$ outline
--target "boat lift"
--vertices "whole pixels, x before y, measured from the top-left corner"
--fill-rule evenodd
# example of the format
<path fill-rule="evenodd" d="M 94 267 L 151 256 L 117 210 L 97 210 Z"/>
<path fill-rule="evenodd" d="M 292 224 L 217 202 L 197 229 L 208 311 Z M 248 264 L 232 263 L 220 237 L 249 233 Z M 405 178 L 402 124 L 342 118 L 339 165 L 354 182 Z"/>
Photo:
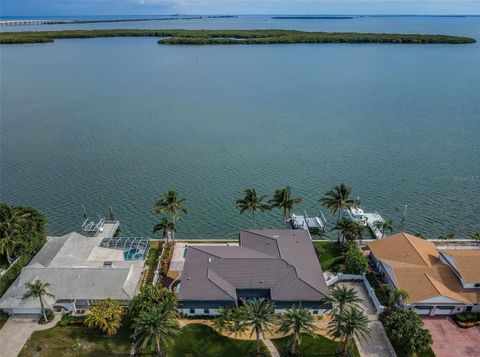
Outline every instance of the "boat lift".
<path fill-rule="evenodd" d="M 322 212 L 320 212 L 320 217 L 308 217 L 307 213 L 304 210 L 304 215 L 298 215 L 292 214 L 290 221 L 294 229 L 303 229 L 301 230 L 317 229 L 323 232 L 325 231 L 326 220 Z"/>
<path fill-rule="evenodd" d="M 343 210 L 343 216 L 346 218 L 356 222 L 370 229 L 370 230 L 374 235 L 377 239 L 383 238 L 383 234 L 381 230 L 377 227 L 378 222 L 385 222 L 381 215 L 377 212 L 372 213 L 368 213 L 364 212 L 362 208 L 358 207 L 352 207 Z"/>
<path fill-rule="evenodd" d="M 90 220 L 86 218 L 82 225 L 82 231 L 90 233 L 94 233 L 96 235 L 101 232 L 103 231 L 103 227 L 105 223 L 105 218 L 101 218 L 98 222 L 93 221 L 95 220 Z"/>

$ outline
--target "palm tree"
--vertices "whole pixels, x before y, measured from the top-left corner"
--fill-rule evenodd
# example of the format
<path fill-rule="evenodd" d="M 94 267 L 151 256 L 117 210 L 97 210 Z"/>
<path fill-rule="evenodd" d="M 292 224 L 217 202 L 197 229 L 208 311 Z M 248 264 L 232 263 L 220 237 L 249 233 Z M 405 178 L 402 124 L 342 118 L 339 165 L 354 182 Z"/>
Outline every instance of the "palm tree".
<path fill-rule="evenodd" d="M 109 336 L 114 335 L 120 327 L 125 311 L 119 301 L 108 299 L 95 302 L 89 309 L 89 312 L 84 321 L 84 325 L 90 328 L 98 328 Z"/>
<path fill-rule="evenodd" d="M 342 209 L 355 206 L 356 202 L 355 200 L 350 198 L 351 192 L 352 191 L 351 187 L 344 185 L 346 184 L 341 183 L 340 185 L 336 185 L 334 188 L 327 192 L 325 194 L 320 200 L 321 204 L 327 208 L 334 214 L 338 214 L 340 219 L 340 216 Z"/>
<path fill-rule="evenodd" d="M 182 206 L 182 204 L 186 199 L 180 199 L 175 189 L 171 189 L 165 192 L 163 197 L 156 202 L 154 206 L 154 210 L 156 214 L 167 213 L 171 214 L 173 226 L 175 229 L 176 224 L 180 217 L 181 213 L 187 214 L 187 209 Z"/>
<path fill-rule="evenodd" d="M 217 330 L 221 332 L 225 331 L 232 334 L 236 337 L 245 331 L 246 327 L 247 327 L 244 322 L 245 317 L 244 309 L 240 308 L 233 309 L 229 307 L 220 307 L 218 311 L 219 314 L 217 318 L 214 319 L 213 323 Z"/>
<path fill-rule="evenodd" d="M 342 313 L 346 307 L 353 307 L 358 308 L 360 303 L 364 302 L 358 295 L 357 291 L 353 288 L 354 287 L 350 288 L 345 285 L 337 285 L 329 289 L 329 293 L 327 298 L 324 300 L 328 303 L 332 303 L 333 307 L 329 314 L 334 315 Z"/>
<path fill-rule="evenodd" d="M 242 199 L 238 199 L 236 202 L 236 208 L 240 209 L 240 214 L 243 214 L 246 210 L 251 211 L 252 215 L 252 224 L 254 230 L 255 228 L 255 212 L 263 212 L 266 210 L 271 209 L 269 205 L 262 203 L 263 200 L 267 197 L 266 195 L 258 196 L 256 192 L 255 188 L 249 188 L 244 191 L 245 195 Z"/>
<path fill-rule="evenodd" d="M 479 243 L 480 245 L 480 233 L 478 232 L 474 233 L 472 236 L 472 240 L 476 241 L 478 245 Z"/>
<path fill-rule="evenodd" d="M 298 308 L 294 305 L 284 313 L 281 317 L 281 322 L 279 330 L 281 332 L 284 334 L 291 334 L 291 339 L 290 346 L 292 355 L 296 355 L 296 347 L 301 344 L 301 337 L 302 333 L 306 333 L 314 338 L 318 337 L 315 333 L 316 327 L 314 323 L 314 318 L 309 309 L 300 307 Z"/>
<path fill-rule="evenodd" d="M 401 303 L 408 299 L 409 295 L 407 291 L 401 289 L 397 289 L 392 286 L 389 284 L 384 284 L 383 287 L 385 288 L 387 297 L 387 303 L 390 310 L 394 309 L 397 303 Z"/>
<path fill-rule="evenodd" d="M 335 226 L 331 230 L 335 230 L 339 231 L 339 238 L 340 234 L 344 241 L 354 241 L 361 238 L 361 234 L 363 230 L 363 226 L 356 222 L 346 218 L 342 218 L 337 221 Z"/>
<path fill-rule="evenodd" d="M 26 290 L 23 296 L 23 299 L 32 298 L 30 297 L 38 298 L 40 302 L 41 310 L 45 323 L 48 322 L 45 310 L 44 303 L 44 297 L 48 297 L 55 298 L 55 296 L 51 293 L 47 289 L 50 284 L 48 283 L 43 283 L 39 280 L 36 280 L 32 283 L 25 283 Z"/>
<path fill-rule="evenodd" d="M 283 216 L 284 220 L 284 225 L 290 215 L 290 213 L 293 209 L 294 206 L 303 202 L 303 199 L 299 197 L 292 197 L 292 192 L 290 186 L 286 186 L 285 188 L 281 189 L 275 191 L 273 199 L 269 200 L 270 206 L 272 208 L 278 208 L 282 209 Z"/>
<path fill-rule="evenodd" d="M 451 233 L 447 235 L 441 235 L 437 238 L 440 240 L 443 242 L 443 241 L 448 240 L 454 239 L 454 235 L 455 234 Z"/>
<path fill-rule="evenodd" d="M 10 265 L 13 261 L 12 255 L 13 257 L 15 255 L 15 251 L 19 244 L 22 233 L 27 225 L 31 224 L 30 220 L 31 216 L 30 213 L 24 211 L 18 207 L 11 205 L 4 204 L 2 203 L 0 207 L 0 254 L 5 254 Z"/>
<path fill-rule="evenodd" d="M 387 231 L 391 233 L 393 230 L 393 222 L 391 219 L 387 219 L 383 221 L 376 221 L 375 223 L 375 227 L 379 229 L 382 233 L 382 238 L 384 238 Z"/>
<path fill-rule="evenodd" d="M 368 326 L 368 318 L 362 310 L 350 306 L 340 313 L 335 315 L 328 325 L 327 330 L 333 336 L 340 339 L 345 343 L 343 352 L 346 356 L 352 338 L 362 339 L 366 340 L 371 333 L 370 329 Z"/>
<path fill-rule="evenodd" d="M 162 236 L 162 237 L 167 239 L 167 243 L 168 241 L 168 232 L 170 231 L 174 232 L 176 231 L 175 224 L 167 218 L 166 217 L 162 217 L 160 221 L 160 223 L 156 224 L 153 229 L 153 233 L 155 233 L 159 231 L 163 231 Z"/>
<path fill-rule="evenodd" d="M 244 312 L 244 318 L 243 322 L 246 328 L 251 328 L 251 337 L 255 332 L 256 338 L 256 353 L 258 357 L 260 354 L 260 337 L 263 337 L 265 332 L 271 331 L 275 322 L 274 307 L 272 303 L 264 299 L 250 299 L 245 301 L 243 308 Z"/>
<path fill-rule="evenodd" d="M 180 333 L 180 327 L 172 311 L 162 311 L 159 307 L 153 306 L 148 309 L 140 313 L 138 317 L 134 319 L 132 326 L 134 330 L 132 337 L 135 341 L 135 348 L 140 347 L 142 350 L 149 349 L 155 354 L 159 356 L 165 356 L 165 347 L 173 342 L 175 337 Z"/>

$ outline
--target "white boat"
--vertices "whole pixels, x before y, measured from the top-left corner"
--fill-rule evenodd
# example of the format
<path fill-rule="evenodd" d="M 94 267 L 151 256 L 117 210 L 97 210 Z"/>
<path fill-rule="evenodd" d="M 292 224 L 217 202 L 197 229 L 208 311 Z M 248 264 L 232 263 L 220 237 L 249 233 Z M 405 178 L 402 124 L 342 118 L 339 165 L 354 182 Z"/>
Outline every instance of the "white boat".
<path fill-rule="evenodd" d="M 374 234 L 377 239 L 383 238 L 383 234 L 381 230 L 377 226 L 378 222 L 385 222 L 381 215 L 377 212 L 371 213 L 366 213 L 362 208 L 358 207 L 352 207 L 343 210 L 343 217 L 347 218 L 360 224 L 370 229 L 370 231 Z"/>

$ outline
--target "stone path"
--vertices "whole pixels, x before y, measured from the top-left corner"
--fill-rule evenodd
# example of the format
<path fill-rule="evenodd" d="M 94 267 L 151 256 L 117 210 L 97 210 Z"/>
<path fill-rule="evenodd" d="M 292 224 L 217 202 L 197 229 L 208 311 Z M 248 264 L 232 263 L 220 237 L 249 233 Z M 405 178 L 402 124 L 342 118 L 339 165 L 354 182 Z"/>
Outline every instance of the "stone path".
<path fill-rule="evenodd" d="M 61 316 L 60 314 L 56 314 L 54 320 L 47 324 L 43 325 L 38 325 L 39 315 L 19 315 L 10 317 L 0 331 L 0 342 L 1 348 L 0 355 L 10 357 L 18 356 L 26 342 L 33 332 L 48 329 L 56 325 L 56 323 L 60 320 Z"/>
<path fill-rule="evenodd" d="M 387 336 L 383 326 L 375 312 L 375 308 L 369 297 L 365 287 L 362 282 L 346 282 L 344 283 L 340 283 L 356 289 L 359 297 L 363 300 L 363 307 L 368 317 L 368 325 L 371 330 L 371 336 L 366 340 L 356 339 L 356 343 L 360 354 L 363 357 L 396 357 L 396 354 Z"/>

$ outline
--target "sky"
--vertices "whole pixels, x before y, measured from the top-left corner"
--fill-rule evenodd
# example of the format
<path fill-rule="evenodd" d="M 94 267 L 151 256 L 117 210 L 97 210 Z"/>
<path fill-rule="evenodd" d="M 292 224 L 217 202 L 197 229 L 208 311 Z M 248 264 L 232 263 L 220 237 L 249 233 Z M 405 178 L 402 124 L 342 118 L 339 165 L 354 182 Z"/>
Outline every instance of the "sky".
<path fill-rule="evenodd" d="M 0 0 L 0 17 L 17 16 L 76 16 L 99 15 L 164 15 L 180 13 L 185 14 L 281 14 L 386 14 L 451 15 L 455 14 L 480 15 L 480 0 Z"/>

